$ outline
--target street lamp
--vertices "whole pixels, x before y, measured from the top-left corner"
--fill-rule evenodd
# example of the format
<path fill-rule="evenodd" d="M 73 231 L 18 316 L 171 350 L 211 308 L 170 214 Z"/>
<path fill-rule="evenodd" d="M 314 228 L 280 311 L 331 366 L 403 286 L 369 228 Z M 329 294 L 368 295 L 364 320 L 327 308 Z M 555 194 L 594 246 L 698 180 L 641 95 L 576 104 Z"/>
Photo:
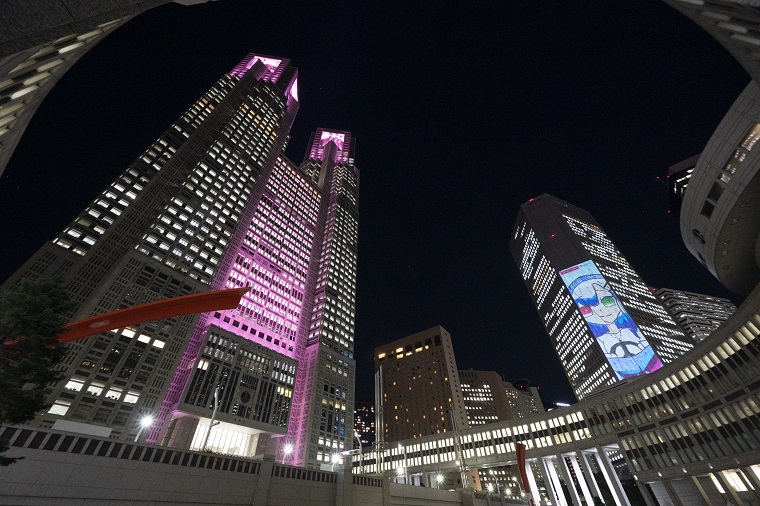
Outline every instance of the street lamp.
<path fill-rule="evenodd" d="M 334 471 L 335 464 L 340 462 L 341 458 L 339 454 L 333 454 L 331 458 L 332 468 L 331 466 L 331 471 Z"/>
<path fill-rule="evenodd" d="M 282 460 L 281 464 L 284 465 L 284 462 L 287 455 L 288 457 L 293 453 L 294 449 L 294 448 L 293 444 L 289 443 L 288 443 L 284 445 L 283 452 Z"/>
<path fill-rule="evenodd" d="M 440 473 L 436 475 L 436 481 L 438 489 L 442 488 L 441 487 L 441 485 L 444 480 L 444 476 Z"/>
<path fill-rule="evenodd" d="M 141 418 L 140 423 L 140 428 L 136 436 L 135 437 L 134 441 L 137 442 L 143 430 L 151 426 L 153 422 L 153 417 L 149 415 L 146 415 Z"/>
<path fill-rule="evenodd" d="M 399 476 L 403 475 L 404 477 L 404 484 L 408 484 L 409 479 L 406 473 L 407 463 L 407 456 L 405 447 L 403 447 L 399 442 L 398 448 L 399 452 L 403 452 L 403 466 L 398 469 L 400 469 L 399 474 Z"/>
<path fill-rule="evenodd" d="M 493 484 L 488 484 L 487 487 L 488 493 L 491 494 L 493 493 L 494 488 Z"/>
<path fill-rule="evenodd" d="M 214 408 L 212 414 L 210 423 L 204 439 L 204 443 L 201 447 L 201 451 L 208 451 L 207 448 L 210 435 L 213 427 L 220 424 L 221 422 L 216 420 L 217 413 L 219 404 L 219 398 L 220 388 L 217 386 L 214 392 Z"/>

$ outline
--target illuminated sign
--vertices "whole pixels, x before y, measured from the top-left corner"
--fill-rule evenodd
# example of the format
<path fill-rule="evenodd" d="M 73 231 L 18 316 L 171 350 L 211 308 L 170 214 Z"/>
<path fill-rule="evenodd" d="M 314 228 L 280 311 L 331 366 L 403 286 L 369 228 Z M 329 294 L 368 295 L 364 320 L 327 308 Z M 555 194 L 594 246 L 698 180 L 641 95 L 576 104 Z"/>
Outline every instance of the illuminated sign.
<path fill-rule="evenodd" d="M 662 367 L 661 361 L 621 303 L 593 262 L 590 260 L 561 271 L 560 275 L 587 324 L 619 379 L 637 376 L 652 372 Z"/>

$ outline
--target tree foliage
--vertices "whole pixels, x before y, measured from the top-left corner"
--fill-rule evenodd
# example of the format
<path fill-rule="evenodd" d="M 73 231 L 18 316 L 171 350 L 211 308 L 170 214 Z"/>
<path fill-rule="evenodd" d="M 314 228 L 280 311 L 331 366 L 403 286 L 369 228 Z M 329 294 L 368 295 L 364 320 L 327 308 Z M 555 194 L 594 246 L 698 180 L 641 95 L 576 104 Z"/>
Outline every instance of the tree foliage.
<path fill-rule="evenodd" d="M 24 279 L 14 289 L 0 293 L 0 424 L 18 424 L 32 420 L 37 412 L 49 406 L 45 401 L 50 392 L 50 384 L 63 378 L 61 374 L 55 367 L 63 358 L 66 349 L 57 340 L 57 335 L 63 331 L 63 316 L 71 307 L 67 294 L 58 281 L 47 279 Z M 7 465 L 18 460 L 0 455 L 0 465 Z M 0 441 L 0 454 L 8 448 L 6 441 Z"/>

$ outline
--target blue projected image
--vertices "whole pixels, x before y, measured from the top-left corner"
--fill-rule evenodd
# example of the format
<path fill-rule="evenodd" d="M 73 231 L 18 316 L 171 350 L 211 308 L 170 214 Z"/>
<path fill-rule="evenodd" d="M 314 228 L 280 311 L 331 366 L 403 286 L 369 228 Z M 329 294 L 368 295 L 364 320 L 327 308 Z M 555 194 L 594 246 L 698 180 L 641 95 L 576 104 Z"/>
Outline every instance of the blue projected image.
<path fill-rule="evenodd" d="M 662 367 L 661 361 L 634 322 L 593 262 L 588 260 L 560 272 L 560 276 L 567 287 L 580 312 L 619 379 L 650 373 Z"/>

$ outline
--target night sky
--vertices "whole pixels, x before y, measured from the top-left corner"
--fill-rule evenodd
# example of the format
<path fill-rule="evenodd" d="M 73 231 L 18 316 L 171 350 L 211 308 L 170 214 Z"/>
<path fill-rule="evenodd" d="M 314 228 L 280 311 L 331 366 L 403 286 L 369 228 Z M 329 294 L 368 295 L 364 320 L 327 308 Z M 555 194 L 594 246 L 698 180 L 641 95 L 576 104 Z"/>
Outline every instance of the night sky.
<path fill-rule="evenodd" d="M 4 279 L 45 242 L 50 239 L 214 82 L 250 52 L 288 58 L 298 67 L 300 104 L 287 153 L 298 164 L 302 159 L 309 133 L 318 127 L 349 130 L 357 140 L 356 163 L 361 172 L 359 263 L 356 326 L 357 398 L 373 399 L 372 352 L 374 347 L 441 323 L 451 333 L 459 369 L 497 370 L 509 380 L 527 378 L 540 387 L 546 402 L 575 400 L 507 246 L 520 204 L 546 192 L 590 211 L 648 284 L 731 297 L 684 248 L 676 220 L 667 214 L 667 191 L 657 177 L 666 175 L 667 167 L 699 152 L 749 77 L 721 46 L 692 22 L 658 1 L 510 2 L 447 3 L 401 2 L 260 2 L 225 0 L 191 7 L 169 4 L 142 14 L 96 45 L 57 85 L 40 108 L 0 181 L 0 227 L 6 242 L 0 257 L 0 279 Z"/>

